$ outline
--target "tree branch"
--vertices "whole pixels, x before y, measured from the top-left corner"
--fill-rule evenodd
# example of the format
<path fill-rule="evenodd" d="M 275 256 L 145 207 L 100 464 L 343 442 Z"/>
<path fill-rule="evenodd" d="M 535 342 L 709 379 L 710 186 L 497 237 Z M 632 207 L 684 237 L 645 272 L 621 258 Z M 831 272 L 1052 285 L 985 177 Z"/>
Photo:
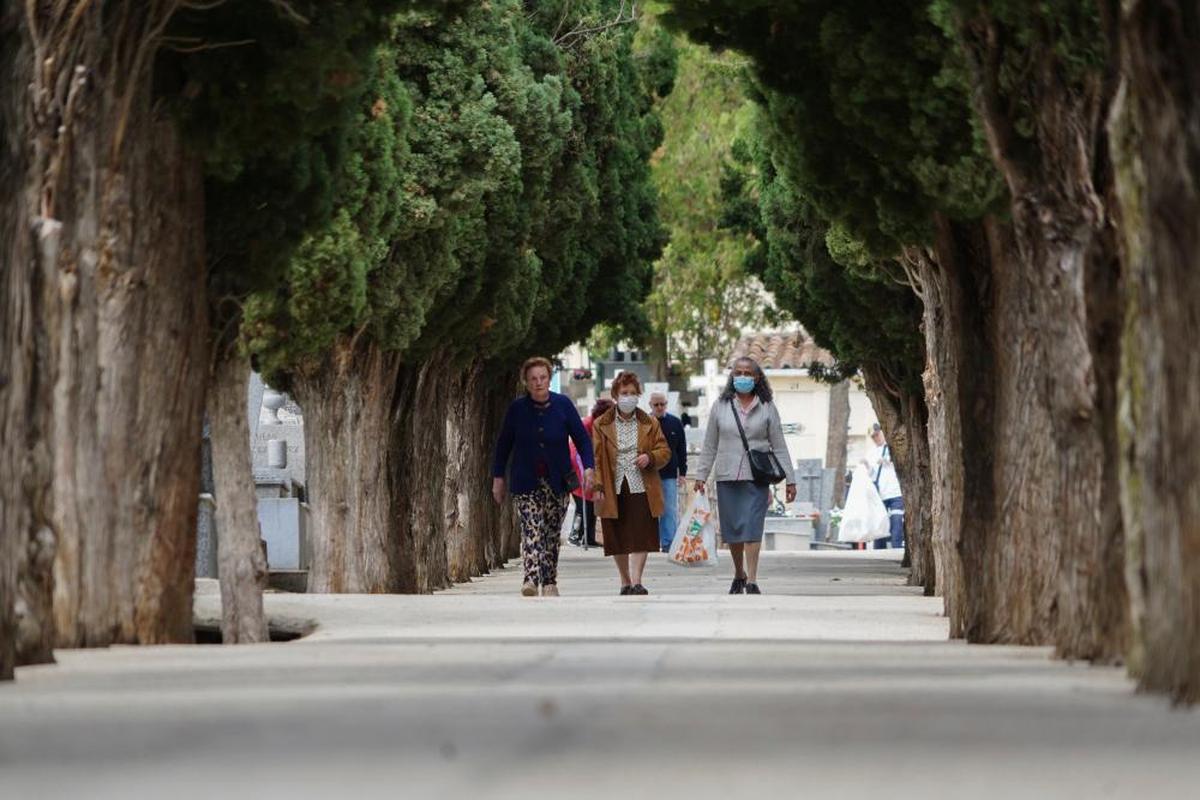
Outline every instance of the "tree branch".
<path fill-rule="evenodd" d="M 626 16 L 626 2 L 623 0 L 615 18 L 608 22 L 588 27 L 577 27 L 560 36 L 556 36 L 553 41 L 556 46 L 561 47 L 573 46 L 574 41 L 586 36 L 601 33 L 615 27 L 637 22 L 639 18 L 636 2 L 630 2 L 628 16 Z"/>

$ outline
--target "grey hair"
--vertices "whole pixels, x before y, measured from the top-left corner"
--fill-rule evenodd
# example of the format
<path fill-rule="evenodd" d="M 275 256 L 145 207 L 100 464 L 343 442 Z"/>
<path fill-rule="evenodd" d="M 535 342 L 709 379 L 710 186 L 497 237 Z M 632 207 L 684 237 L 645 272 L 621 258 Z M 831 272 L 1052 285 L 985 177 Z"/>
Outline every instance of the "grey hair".
<path fill-rule="evenodd" d="M 735 360 L 731 366 L 726 386 L 720 397 L 721 402 L 729 402 L 736 394 L 733 383 L 734 377 L 733 370 L 740 364 L 748 364 L 753 368 L 756 381 L 753 393 L 757 396 L 762 403 L 770 403 L 773 399 L 773 393 L 766 375 L 758 363 L 752 358 L 744 356 Z"/>

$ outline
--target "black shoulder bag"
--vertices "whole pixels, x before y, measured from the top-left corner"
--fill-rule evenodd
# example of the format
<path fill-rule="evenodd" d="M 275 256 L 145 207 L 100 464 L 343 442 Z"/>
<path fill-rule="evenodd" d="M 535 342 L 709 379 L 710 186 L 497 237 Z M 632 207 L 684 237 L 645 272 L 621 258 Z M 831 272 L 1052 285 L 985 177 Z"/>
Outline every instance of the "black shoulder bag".
<path fill-rule="evenodd" d="M 735 401 L 732 397 L 729 402 L 749 461 L 753 482 L 759 485 L 771 485 L 779 482 L 786 477 L 784 470 L 772 450 L 750 450 L 738 409 L 734 406 Z"/>

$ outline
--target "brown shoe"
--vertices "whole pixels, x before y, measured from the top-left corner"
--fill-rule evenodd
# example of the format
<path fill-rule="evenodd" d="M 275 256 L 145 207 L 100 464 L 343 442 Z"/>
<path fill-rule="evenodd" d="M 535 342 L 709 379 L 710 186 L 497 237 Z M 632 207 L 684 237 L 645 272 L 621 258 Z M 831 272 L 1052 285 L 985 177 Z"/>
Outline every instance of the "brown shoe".
<path fill-rule="evenodd" d="M 537 596 L 537 586 L 531 582 L 525 582 L 521 589 L 521 595 L 527 597 L 532 597 Z"/>
<path fill-rule="evenodd" d="M 542 587 L 541 596 L 544 597 L 558 597 L 559 593 L 556 584 L 549 584 Z"/>

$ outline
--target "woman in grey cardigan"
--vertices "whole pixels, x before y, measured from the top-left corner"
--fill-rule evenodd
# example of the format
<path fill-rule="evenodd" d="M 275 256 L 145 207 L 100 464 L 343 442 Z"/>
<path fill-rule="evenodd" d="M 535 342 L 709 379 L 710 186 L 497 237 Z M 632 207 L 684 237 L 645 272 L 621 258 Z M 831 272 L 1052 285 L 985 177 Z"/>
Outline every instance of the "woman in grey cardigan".
<path fill-rule="evenodd" d="M 786 502 L 794 502 L 796 491 L 794 471 L 784 438 L 779 414 L 773 402 L 773 394 L 765 375 L 754 359 L 741 358 L 734 363 L 726 388 L 710 411 L 703 449 L 696 474 L 695 490 L 703 494 L 711 471 L 717 484 L 718 510 L 722 540 L 730 546 L 735 573 L 729 594 L 761 594 L 757 581 L 757 570 L 766 513 L 769 501 L 769 486 L 755 483 L 738 426 L 739 417 L 751 450 L 772 450 L 786 474 Z"/>

